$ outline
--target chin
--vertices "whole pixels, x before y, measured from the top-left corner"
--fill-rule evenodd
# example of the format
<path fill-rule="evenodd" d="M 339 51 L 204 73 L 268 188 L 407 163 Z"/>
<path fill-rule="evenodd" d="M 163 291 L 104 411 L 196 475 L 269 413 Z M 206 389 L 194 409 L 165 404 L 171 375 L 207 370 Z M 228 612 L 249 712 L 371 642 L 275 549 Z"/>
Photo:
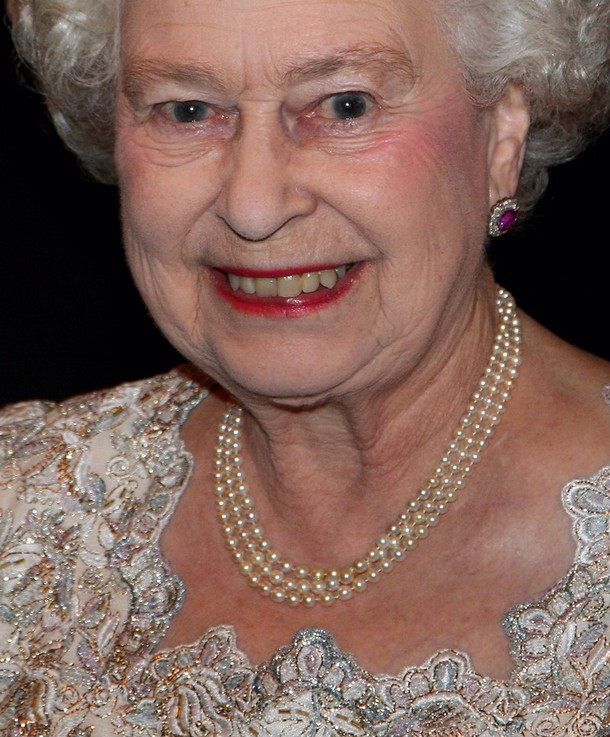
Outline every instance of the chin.
<path fill-rule="evenodd" d="M 207 334 L 199 344 L 191 340 L 181 345 L 174 343 L 179 352 L 236 397 L 252 396 L 297 404 L 317 404 L 325 399 L 354 392 L 363 384 L 370 385 L 376 374 L 375 366 L 379 367 L 378 345 L 374 340 L 363 341 L 347 335 L 341 336 L 335 329 L 333 336 L 320 328 L 315 336 L 310 328 L 309 333 L 284 330 L 282 335 L 275 334 L 263 336 L 254 334 L 233 336 L 228 331 L 219 335 Z"/>
<path fill-rule="evenodd" d="M 247 369 L 236 369 L 219 378 L 219 383 L 236 396 L 250 396 L 296 407 L 305 406 L 313 406 L 322 402 L 341 386 L 343 382 L 334 376 L 320 373 L 304 376 L 302 371 L 296 372 L 276 369 L 260 372 Z"/>
<path fill-rule="evenodd" d="M 291 406 L 314 406 L 332 397 L 350 391 L 348 387 L 353 386 L 355 375 L 362 369 L 361 365 L 348 360 L 342 363 L 337 361 L 317 360 L 313 352 L 308 355 L 303 352 L 299 355 L 287 358 L 283 356 L 271 361 L 268 356 L 263 360 L 257 360 L 254 356 L 247 360 L 225 360 L 218 363 L 208 371 L 219 383 L 235 396 L 244 398 L 248 396 L 276 401 Z"/>

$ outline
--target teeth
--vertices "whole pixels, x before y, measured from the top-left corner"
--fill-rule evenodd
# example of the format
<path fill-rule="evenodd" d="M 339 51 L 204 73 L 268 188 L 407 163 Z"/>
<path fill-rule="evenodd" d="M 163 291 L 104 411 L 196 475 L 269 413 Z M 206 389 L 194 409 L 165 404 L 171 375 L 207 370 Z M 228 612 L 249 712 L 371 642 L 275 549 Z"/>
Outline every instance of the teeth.
<path fill-rule="evenodd" d="M 298 275 L 290 275 L 288 276 L 284 276 L 277 279 L 277 295 L 283 297 L 295 297 L 302 293 L 301 277 Z"/>
<path fill-rule="evenodd" d="M 296 297 L 303 293 L 313 293 L 321 287 L 330 289 L 335 286 L 338 280 L 345 276 L 348 270 L 348 265 L 343 265 L 334 269 L 326 269 L 320 271 L 289 275 L 276 278 L 261 278 L 243 277 L 228 272 L 229 283 L 233 291 L 242 291 L 248 294 L 255 294 L 261 297 L 278 296 L 287 298 Z"/>
<path fill-rule="evenodd" d="M 233 289 L 241 288 L 245 292 L 249 294 L 255 294 L 255 283 L 253 278 L 246 277 L 240 278 L 238 276 L 238 286 Z"/>
<path fill-rule="evenodd" d="M 319 272 L 320 280 L 321 285 L 329 289 L 335 286 L 337 279 L 337 273 L 334 269 L 332 270 L 326 270 Z"/>
<path fill-rule="evenodd" d="M 302 287 L 302 291 L 305 293 L 312 293 L 316 291 L 320 286 L 320 278 L 318 272 L 309 272 L 301 275 L 300 279 Z"/>
<path fill-rule="evenodd" d="M 257 296 L 268 297 L 273 297 L 278 295 L 278 280 L 274 278 L 258 278 L 253 280 L 254 281 L 255 289 Z"/>

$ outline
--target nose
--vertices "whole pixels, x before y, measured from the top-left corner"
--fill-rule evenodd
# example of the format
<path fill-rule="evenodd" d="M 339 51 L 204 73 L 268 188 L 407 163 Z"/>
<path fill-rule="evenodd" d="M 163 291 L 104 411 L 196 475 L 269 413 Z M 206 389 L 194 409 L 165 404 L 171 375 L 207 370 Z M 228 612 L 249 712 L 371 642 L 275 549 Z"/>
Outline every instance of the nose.
<path fill-rule="evenodd" d="M 280 124 L 275 125 L 270 121 L 243 121 L 239 133 L 229 145 L 221 188 L 216 204 L 217 213 L 231 229 L 243 238 L 252 241 L 260 241 L 272 235 L 293 219 L 310 214 L 316 209 L 316 197 L 303 183 L 303 162 L 297 151 L 297 145 L 292 142 Z"/>

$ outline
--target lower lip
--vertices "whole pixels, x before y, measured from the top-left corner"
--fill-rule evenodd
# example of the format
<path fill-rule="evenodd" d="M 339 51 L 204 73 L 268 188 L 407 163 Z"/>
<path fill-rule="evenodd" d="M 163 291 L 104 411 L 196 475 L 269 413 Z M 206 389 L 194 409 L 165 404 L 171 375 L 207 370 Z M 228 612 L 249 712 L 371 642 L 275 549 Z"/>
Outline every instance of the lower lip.
<path fill-rule="evenodd" d="M 285 298 L 279 297 L 260 297 L 254 294 L 247 294 L 239 290 L 233 291 L 224 272 L 215 269 L 211 270 L 213 282 L 219 294 L 234 308 L 246 314 L 265 317 L 286 317 L 290 318 L 303 317 L 317 312 L 343 298 L 353 286 L 362 268 L 362 264 L 356 264 L 330 289 L 323 287 L 312 293 L 303 293 L 296 297 Z"/>

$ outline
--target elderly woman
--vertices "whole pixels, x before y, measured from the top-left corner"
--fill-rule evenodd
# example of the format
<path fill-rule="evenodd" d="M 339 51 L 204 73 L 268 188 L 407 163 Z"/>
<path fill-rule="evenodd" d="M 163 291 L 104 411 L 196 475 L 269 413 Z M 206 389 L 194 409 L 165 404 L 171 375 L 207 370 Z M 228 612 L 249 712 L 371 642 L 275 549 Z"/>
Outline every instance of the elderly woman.
<path fill-rule="evenodd" d="M 189 363 L 167 374 L 64 401 L 16 403 L 1 413 L 0 727 L 4 736 L 84 737 L 241 735 L 362 735 L 464 737 L 610 734 L 610 420 L 607 363 L 561 341 L 517 309 L 510 294 L 498 287 L 486 257 L 487 240 L 507 231 L 530 211 L 545 185 L 547 167 L 572 157 L 607 124 L 610 101 L 610 5 L 604 0 L 103 0 L 25 0 L 11 8 L 16 43 L 31 66 L 63 138 L 96 176 L 119 184 L 126 255 L 136 283 L 158 326 Z"/>

